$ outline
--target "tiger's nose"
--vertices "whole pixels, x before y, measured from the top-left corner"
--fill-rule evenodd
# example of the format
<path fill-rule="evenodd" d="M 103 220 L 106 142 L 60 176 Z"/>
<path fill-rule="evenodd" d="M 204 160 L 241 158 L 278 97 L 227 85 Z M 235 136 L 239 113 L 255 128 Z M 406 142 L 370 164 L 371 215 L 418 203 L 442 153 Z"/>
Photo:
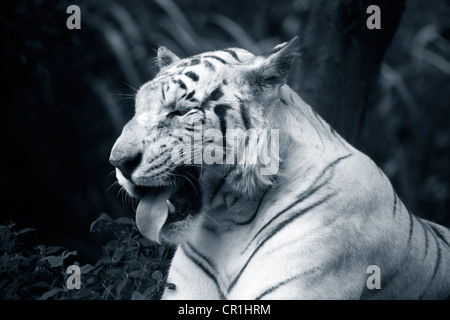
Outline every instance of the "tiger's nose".
<path fill-rule="evenodd" d="M 119 152 L 113 149 L 111 153 L 109 161 L 112 165 L 120 170 L 123 176 L 129 180 L 131 180 L 131 176 L 134 170 L 138 167 L 141 162 L 142 158 L 142 154 L 139 150 L 132 153 L 123 154 L 123 152 Z"/>

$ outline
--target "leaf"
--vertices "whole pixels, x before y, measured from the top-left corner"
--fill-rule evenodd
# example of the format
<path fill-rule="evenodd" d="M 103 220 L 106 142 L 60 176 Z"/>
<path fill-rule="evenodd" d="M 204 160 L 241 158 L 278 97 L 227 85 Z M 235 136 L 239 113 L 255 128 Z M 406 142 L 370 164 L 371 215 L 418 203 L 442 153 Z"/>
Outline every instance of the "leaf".
<path fill-rule="evenodd" d="M 140 243 L 144 246 L 147 247 L 151 247 L 155 246 L 155 243 L 145 238 L 142 237 L 138 239 L 139 243 Z"/>
<path fill-rule="evenodd" d="M 148 287 L 143 293 L 143 296 L 147 299 L 152 299 L 153 297 L 154 292 L 158 290 L 157 289 L 156 286 L 152 286 Z"/>
<path fill-rule="evenodd" d="M 112 222 L 113 221 L 111 217 L 105 213 L 102 213 L 99 218 L 92 222 L 90 226 L 90 232 L 93 232 L 96 225 L 98 223 L 102 221 Z"/>
<path fill-rule="evenodd" d="M 35 283 L 30 286 L 30 288 L 38 287 L 43 288 L 50 288 L 51 286 L 51 285 L 43 281 L 38 281 L 40 282 Z"/>
<path fill-rule="evenodd" d="M 125 251 L 126 252 L 132 252 L 137 250 L 140 248 L 136 245 L 132 245 L 128 247 Z"/>
<path fill-rule="evenodd" d="M 97 264 L 101 264 L 108 265 L 112 263 L 112 262 L 111 258 L 107 256 L 104 256 L 100 258 L 97 262 Z"/>
<path fill-rule="evenodd" d="M 82 290 L 76 290 L 74 294 L 74 298 L 77 299 L 81 299 L 89 297 L 87 296 L 92 296 L 93 293 L 92 290 L 84 289 L 80 289 Z"/>
<path fill-rule="evenodd" d="M 158 281 L 161 281 L 163 278 L 163 274 L 160 272 L 162 271 L 156 270 L 152 273 L 152 278 Z"/>
<path fill-rule="evenodd" d="M 90 285 L 94 284 L 95 280 L 95 277 L 92 277 L 88 278 L 85 282 L 86 285 Z"/>
<path fill-rule="evenodd" d="M 46 254 L 53 254 L 65 248 L 61 247 L 62 246 L 50 246 L 52 247 L 48 247 L 46 251 Z"/>
<path fill-rule="evenodd" d="M 31 228 L 25 228 L 17 232 L 18 235 L 27 233 L 31 231 L 36 231 L 35 229 Z"/>
<path fill-rule="evenodd" d="M 127 274 L 131 277 L 134 278 L 136 278 L 141 277 L 142 275 L 145 271 L 146 270 L 137 270 L 133 271 Z"/>
<path fill-rule="evenodd" d="M 112 257 L 112 259 L 115 263 L 116 262 L 120 261 L 124 254 L 124 249 L 119 247 L 119 248 L 116 249 Z"/>
<path fill-rule="evenodd" d="M 23 260 L 27 261 L 30 259 L 28 258 L 27 258 L 19 254 L 17 254 L 14 256 L 14 260 Z"/>
<path fill-rule="evenodd" d="M 103 247 L 109 251 L 113 251 L 116 250 L 116 249 L 120 244 L 118 240 L 115 239 L 110 241 Z"/>
<path fill-rule="evenodd" d="M 39 299 L 40 300 L 46 300 L 51 297 L 52 297 L 60 292 L 64 291 L 63 290 L 62 288 L 54 288 L 44 293 Z"/>
<path fill-rule="evenodd" d="M 116 285 L 116 296 L 120 298 L 120 295 L 122 291 L 125 287 L 127 283 L 127 279 L 125 278 Z"/>
<path fill-rule="evenodd" d="M 115 223 L 119 224 L 130 225 L 134 225 L 134 220 L 133 220 L 130 218 L 126 217 L 122 217 L 117 219 L 116 218 Z"/>
<path fill-rule="evenodd" d="M 110 270 L 109 271 L 108 269 L 107 274 L 112 275 L 123 275 L 124 272 L 123 271 L 121 268 L 115 268 Z"/>
<path fill-rule="evenodd" d="M 77 255 L 77 251 L 76 250 L 74 251 L 68 252 L 63 255 L 63 259 L 65 259 L 72 255 Z"/>
<path fill-rule="evenodd" d="M 107 221 L 112 221 L 112 219 L 108 214 L 104 213 L 102 213 L 98 219 L 96 221 L 106 220 Z"/>
<path fill-rule="evenodd" d="M 41 259 L 40 261 L 47 261 L 50 265 L 52 268 L 59 267 L 63 265 L 63 258 L 60 256 L 49 256 Z"/>
<path fill-rule="evenodd" d="M 134 291 L 131 296 L 131 300 L 145 300 L 145 299 L 144 295 L 137 291 Z"/>
<path fill-rule="evenodd" d="M 135 269 L 141 269 L 143 266 L 139 261 L 135 260 L 127 260 L 126 262 L 125 260 L 125 265 L 126 263 L 127 267 Z"/>
<path fill-rule="evenodd" d="M 96 268 L 96 267 L 90 264 L 87 264 L 85 265 L 81 267 L 80 266 L 80 270 L 82 274 L 86 274 L 90 272 L 91 271 Z"/>
<path fill-rule="evenodd" d="M 1 257 L 2 260 L 5 265 L 8 261 L 10 257 L 8 254 L 9 253 L 4 253 Z"/>

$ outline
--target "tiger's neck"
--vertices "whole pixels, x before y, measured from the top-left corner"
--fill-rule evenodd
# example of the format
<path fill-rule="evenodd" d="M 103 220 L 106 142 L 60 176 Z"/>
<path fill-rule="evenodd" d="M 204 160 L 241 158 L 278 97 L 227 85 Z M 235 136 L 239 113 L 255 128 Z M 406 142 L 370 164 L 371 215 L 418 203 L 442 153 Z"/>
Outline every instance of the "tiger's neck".
<path fill-rule="evenodd" d="M 288 85 L 284 85 L 280 89 L 279 101 L 278 99 L 276 110 L 273 110 L 273 117 L 275 120 L 274 126 L 280 128 L 280 136 L 289 138 L 293 144 L 305 147 L 313 147 L 319 150 L 323 150 L 331 145 L 338 146 L 345 148 L 351 148 L 351 146 L 331 128 L 329 124 L 316 113 L 314 112 L 312 108 L 299 97 L 297 93 L 292 90 Z"/>
<path fill-rule="evenodd" d="M 343 156 L 357 151 L 346 141 L 324 120 L 287 85 L 280 88 L 280 97 L 273 117 L 275 120 L 274 127 L 280 128 L 280 157 L 283 162 L 282 170 L 280 170 L 280 176 L 295 179 L 301 178 L 305 179 L 309 176 L 315 175 L 313 166 L 320 168 L 321 162 L 326 163 Z"/>
<path fill-rule="evenodd" d="M 272 120 L 271 128 L 279 130 L 279 157 L 281 162 L 277 173 L 272 185 L 263 186 L 251 196 L 235 197 L 232 185 L 223 184 L 212 202 L 219 202 L 219 206 L 213 206 L 207 214 L 206 224 L 210 230 L 217 229 L 217 227 L 226 229 L 235 224 L 241 225 L 253 221 L 261 205 L 263 198 L 270 193 L 282 192 L 283 186 L 294 185 L 301 188 L 301 184 L 308 185 L 327 163 L 353 152 L 354 148 L 344 140 L 293 91 L 289 86 L 286 85 L 280 88 L 280 95 L 269 111 L 269 116 Z"/>

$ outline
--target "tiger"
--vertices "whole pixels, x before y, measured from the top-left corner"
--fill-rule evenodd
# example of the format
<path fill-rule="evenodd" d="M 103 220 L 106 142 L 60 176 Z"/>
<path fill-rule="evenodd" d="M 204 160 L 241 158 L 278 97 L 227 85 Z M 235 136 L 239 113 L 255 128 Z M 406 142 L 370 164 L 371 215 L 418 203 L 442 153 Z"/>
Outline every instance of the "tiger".
<path fill-rule="evenodd" d="M 408 211 L 385 174 L 368 156 L 359 151 L 344 139 L 287 85 L 288 73 L 299 55 L 299 39 L 295 38 L 278 45 L 264 55 L 255 55 L 242 48 L 230 48 L 202 53 L 182 59 L 165 47 L 158 47 L 156 59 L 159 70 L 155 77 L 141 86 L 135 96 L 135 115 L 126 125 L 111 150 L 110 163 L 115 167 L 117 180 L 130 196 L 139 200 L 136 210 L 136 225 L 143 236 L 152 241 L 172 246 L 175 250 L 166 281 L 176 286 L 163 290 L 162 299 L 213 299 L 284 300 L 309 299 L 448 299 L 450 294 L 450 231 L 443 226 L 417 217 Z M 189 145 L 201 154 L 216 146 L 210 155 L 220 159 L 230 152 L 252 155 L 266 151 L 278 165 L 271 172 L 263 161 L 247 162 L 201 161 L 189 151 Z M 250 130 L 263 133 L 255 139 L 248 134 L 237 150 L 226 137 L 233 128 L 245 134 Z M 375 287 L 369 285 L 373 265 L 379 270 L 379 284 Z M 207 136 L 208 130 L 221 134 Z M 201 138 L 192 144 L 194 135 Z M 179 148 L 185 140 L 186 149 Z"/>

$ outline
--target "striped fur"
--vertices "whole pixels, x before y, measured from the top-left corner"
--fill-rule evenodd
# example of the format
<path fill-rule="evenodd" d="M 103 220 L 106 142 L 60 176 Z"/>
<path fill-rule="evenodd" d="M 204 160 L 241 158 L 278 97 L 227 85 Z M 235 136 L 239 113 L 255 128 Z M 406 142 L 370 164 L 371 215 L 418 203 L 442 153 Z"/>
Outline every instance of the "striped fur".
<path fill-rule="evenodd" d="M 204 130 L 219 129 L 225 137 L 227 129 L 271 128 L 279 129 L 280 171 L 274 176 L 262 176 L 257 165 L 200 165 L 198 196 L 201 200 L 201 212 L 163 227 L 162 239 L 177 246 L 167 281 L 176 284 L 176 290 L 166 289 L 163 299 L 444 299 L 450 295 L 450 231 L 444 227 L 415 217 L 405 208 L 388 179 L 370 159 L 350 145 L 341 137 L 285 84 L 288 70 L 297 53 L 297 39 L 278 46 L 267 56 L 257 57 L 242 49 L 235 48 L 205 53 L 186 59 L 181 59 L 163 47 L 157 52 L 161 71 L 155 78 L 141 87 L 136 98 L 136 115 L 125 128 L 113 149 L 112 155 L 143 154 L 134 170 L 117 169 L 118 182 L 133 196 L 138 197 L 136 186 L 160 185 L 173 178 L 169 156 L 176 130 L 182 130 L 184 134 L 193 135 L 192 123 L 201 121 Z M 375 264 L 381 269 L 381 289 L 368 290 L 366 268 Z M 247 144 L 247 152 L 257 152 L 260 145 Z"/>

